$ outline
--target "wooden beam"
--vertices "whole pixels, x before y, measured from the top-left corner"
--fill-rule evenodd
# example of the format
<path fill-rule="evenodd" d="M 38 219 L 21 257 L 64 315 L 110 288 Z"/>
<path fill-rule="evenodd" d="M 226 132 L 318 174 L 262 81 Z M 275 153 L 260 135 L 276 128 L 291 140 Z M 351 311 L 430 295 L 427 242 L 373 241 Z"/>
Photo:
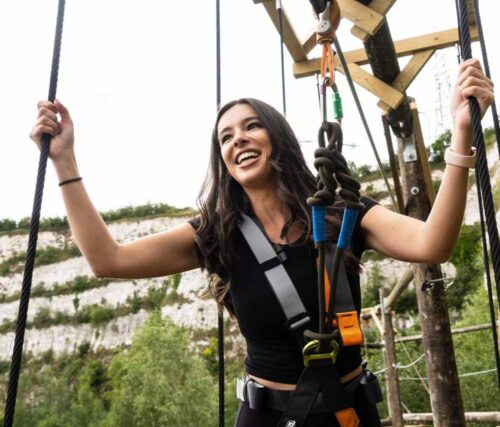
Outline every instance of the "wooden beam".
<path fill-rule="evenodd" d="M 361 3 L 354 0 L 338 0 L 341 11 L 341 17 L 346 18 L 355 24 L 354 28 L 362 34 L 366 35 L 366 39 L 371 35 L 376 33 L 383 23 L 385 18 L 385 12 L 394 4 L 396 0 L 372 0 L 369 6 L 365 6 Z M 303 42 L 303 48 L 308 53 L 313 49 L 316 44 L 316 28 L 313 28 L 306 37 Z"/>
<path fill-rule="evenodd" d="M 302 42 L 302 46 L 307 55 L 317 44 L 316 33 L 316 24 L 309 32 L 305 39 Z"/>
<path fill-rule="evenodd" d="M 346 18 L 357 26 L 371 35 L 375 34 L 384 22 L 385 17 L 369 7 L 365 6 L 361 3 L 355 0 L 337 0 L 341 10 L 341 16 Z"/>
<path fill-rule="evenodd" d="M 304 49 L 301 42 L 298 39 L 284 8 L 282 7 L 283 37 L 284 43 L 291 56 L 295 62 L 299 61 L 303 61 L 307 59 L 307 54 Z M 274 0 L 268 1 L 270 0 L 254 0 L 254 3 L 262 3 L 265 9 L 272 21 L 277 31 L 279 32 L 279 20 L 278 13 L 276 9 L 276 5 Z"/>
<path fill-rule="evenodd" d="M 372 0 L 368 7 L 378 13 L 384 16 L 384 17 L 397 0 Z M 370 34 L 358 26 L 355 25 L 351 30 L 351 34 L 358 38 L 365 43 L 370 36 Z"/>
<path fill-rule="evenodd" d="M 355 63 L 348 63 L 349 70 L 352 80 L 382 100 L 388 105 L 395 109 L 403 102 L 405 95 L 390 86 L 363 69 Z M 335 58 L 335 68 L 344 74 L 344 71 L 337 58 Z"/>
<path fill-rule="evenodd" d="M 419 52 L 434 49 L 440 49 L 453 46 L 459 42 L 458 30 L 456 28 L 447 30 L 409 38 L 394 42 L 397 57 L 402 57 L 415 54 Z M 320 66 L 320 58 L 313 59 L 294 63 L 294 76 L 297 78 L 309 76 L 319 72 Z M 365 49 L 358 49 L 343 53 L 348 63 L 353 62 L 359 65 L 364 65 L 368 64 L 368 60 Z M 477 27 L 471 25 L 471 41 L 478 41 L 478 34 Z"/>
<path fill-rule="evenodd" d="M 410 85 L 435 52 L 435 49 L 428 50 L 416 53 L 408 63 L 403 70 L 397 77 L 394 81 L 391 86 L 400 92 L 405 92 Z M 377 105 L 382 110 L 384 114 L 390 113 L 390 108 L 387 104 L 380 100 Z"/>
<path fill-rule="evenodd" d="M 460 328 L 452 329 L 451 331 L 452 335 L 456 335 L 465 333 L 469 333 L 484 330 L 491 329 L 492 325 L 489 323 L 483 324 L 464 327 Z M 421 334 L 415 335 L 400 337 L 395 340 L 396 343 L 402 343 L 414 341 L 419 341 L 422 339 L 422 335 Z M 499 324 L 499 322 L 496 323 Z"/>
<path fill-rule="evenodd" d="M 408 268 L 399 279 L 395 286 L 393 288 L 390 293 L 385 300 L 384 303 L 386 309 L 390 309 L 392 305 L 393 305 L 408 286 L 414 278 L 414 272 L 412 268 Z"/>
<path fill-rule="evenodd" d="M 415 100 L 410 103 L 410 107 L 412 115 L 415 139 L 418 153 L 422 167 L 426 185 L 426 189 L 429 200 L 432 206 L 436 196 L 433 186 L 432 181 L 432 175 L 425 146 L 425 142 L 423 136 L 420 123 L 420 120 L 417 107 Z"/>

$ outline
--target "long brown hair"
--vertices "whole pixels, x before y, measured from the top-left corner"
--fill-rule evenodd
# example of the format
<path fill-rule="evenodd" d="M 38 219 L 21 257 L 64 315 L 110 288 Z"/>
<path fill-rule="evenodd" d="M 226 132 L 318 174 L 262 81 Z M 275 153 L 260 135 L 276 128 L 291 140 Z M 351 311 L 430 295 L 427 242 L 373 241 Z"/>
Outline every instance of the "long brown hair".
<path fill-rule="evenodd" d="M 222 159 L 217 129 L 220 119 L 229 109 L 238 104 L 247 104 L 254 110 L 262 125 L 269 133 L 272 148 L 270 162 L 278 196 L 290 213 L 281 232 L 282 238 L 286 239 L 290 226 L 297 222 L 305 232 L 296 244 L 303 244 L 311 239 L 311 228 L 310 209 L 306 202 L 307 197 L 311 196 L 316 190 L 315 178 L 307 166 L 298 141 L 286 119 L 273 107 L 259 100 L 251 98 L 244 98 L 227 103 L 219 110 L 212 135 L 210 162 L 206 177 L 198 197 L 198 204 L 200 212 L 200 225 L 196 233 L 195 241 L 203 257 L 203 266 L 211 273 L 209 289 L 211 294 L 216 300 L 220 308 L 225 305 L 232 314 L 232 305 L 228 293 L 231 281 L 231 261 L 233 234 L 237 226 L 237 222 L 242 212 L 252 215 L 252 208 L 249 200 L 240 184 L 231 177 Z M 339 222 L 337 218 L 329 216 L 328 221 L 330 225 L 328 234 L 338 236 Z M 225 275 L 224 279 L 215 274 L 218 271 L 223 271 Z"/>

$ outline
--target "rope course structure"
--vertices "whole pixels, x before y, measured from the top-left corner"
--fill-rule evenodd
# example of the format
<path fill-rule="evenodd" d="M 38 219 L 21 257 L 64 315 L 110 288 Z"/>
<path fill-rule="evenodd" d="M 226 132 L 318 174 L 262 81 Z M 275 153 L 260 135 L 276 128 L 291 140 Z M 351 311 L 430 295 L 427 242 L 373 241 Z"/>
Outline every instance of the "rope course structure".
<path fill-rule="evenodd" d="M 462 59 L 470 58 L 470 42 L 480 40 L 487 76 L 489 71 L 477 0 L 456 0 L 457 6 L 458 27 L 397 41 L 392 40 L 386 15 L 397 0 L 339 0 L 334 2 L 309 0 L 318 18 L 334 3 L 339 4 L 341 18 L 354 24 L 350 32 L 363 43 L 363 48 L 342 53 L 337 38 L 334 43 L 337 55 L 331 57 L 335 69 L 345 75 L 355 98 L 354 82 L 379 98 L 377 105 L 382 112 L 388 145 L 390 145 L 389 128 L 397 139 L 400 156 L 399 163 L 404 185 L 402 191 L 397 191 L 397 203 L 390 192 L 393 203 L 401 213 L 425 220 L 434 199 L 430 173 L 421 132 L 416 102 L 405 94 L 407 89 L 437 50 L 460 45 Z M 413 267 L 413 272 L 395 288 L 396 294 L 384 297 L 393 302 L 413 279 L 416 288 L 422 329 L 422 338 L 425 351 L 422 356 L 426 361 L 429 394 L 433 410 L 432 419 L 436 425 L 465 425 L 457 369 L 454 354 L 445 296 L 447 285 L 438 265 L 419 265 Z M 498 299 L 500 295 L 498 233 L 491 194 L 486 157 L 477 101 L 471 100 L 471 113 L 473 117 L 474 143 L 478 151 L 477 184 L 481 207 L 486 207 L 487 221 L 483 221 L 482 208 L 480 212 L 482 228 L 486 224 L 493 263 Z M 293 62 L 293 73 L 297 79 L 325 72 L 325 50 L 322 57 L 309 58 L 317 41 L 316 31 L 299 39 L 282 5 L 280 12 L 280 32 Z M 494 306 L 490 282 L 488 278 L 491 323 L 500 387 L 500 363 Z M 261 4 L 279 31 L 276 14 L 269 0 L 253 0 L 254 4 Z M 489 277 L 487 242 L 483 240 L 485 271 Z M 411 55 L 411 59 L 403 69 L 399 69 L 398 58 Z M 500 138 L 495 105 L 492 109 L 498 142 Z M 393 425 L 402 425 L 404 416 L 393 418 Z M 442 379 L 435 378 L 434 372 L 447 373 Z M 360 67 L 371 64 L 372 74 Z M 393 173 L 396 189 L 398 189 L 399 177 Z M 390 163 L 394 166 L 393 155 L 389 149 Z M 373 142 L 367 124 L 368 139 Z M 361 118 L 365 124 L 363 113 L 359 107 Z M 390 310 L 390 303 L 382 311 Z M 394 381 L 398 381 L 395 369 Z M 378 153 L 374 150 L 378 162 Z"/>
<path fill-rule="evenodd" d="M 416 104 L 406 96 L 406 90 L 437 50 L 460 43 L 462 60 L 471 57 L 471 42 L 480 39 L 488 76 L 489 71 L 477 0 L 456 0 L 459 30 L 450 29 L 393 43 L 385 16 L 397 0 L 358 1 L 354 0 L 309 0 L 323 29 L 310 34 L 302 44 L 299 40 L 280 0 L 252 0 L 263 5 L 279 31 L 281 47 L 281 77 L 283 113 L 286 114 L 285 72 L 283 46 L 287 48 L 294 61 L 293 70 L 296 78 L 321 74 L 322 123 L 318 134 L 319 148 L 315 153 L 315 166 L 318 170 L 317 192 L 307 200 L 313 207 L 315 242 L 319 250 L 319 310 L 321 314 L 317 333 L 312 333 L 321 352 L 329 351 L 328 344 L 341 333 L 334 311 L 337 281 L 343 250 L 347 249 L 357 213 L 363 206 L 359 199 L 360 185 L 351 177 L 342 153 L 341 107 L 337 106 L 335 123 L 327 121 L 326 92 L 329 86 L 337 97 L 335 70 L 343 73 L 347 79 L 395 210 L 402 206 L 405 213 L 422 219 L 428 214 L 433 198 L 430 187 L 430 169 L 425 157 Z M 458 374 L 453 354 L 450 325 L 445 302 L 446 285 L 438 265 L 418 265 L 413 268 L 411 277 L 403 286 L 414 280 L 421 314 L 422 338 L 425 351 L 414 361 L 405 347 L 410 364 L 404 365 L 395 363 L 388 368 L 396 384 L 400 380 L 419 380 L 428 391 L 434 411 L 430 419 L 437 425 L 465 425 L 467 417 L 462 408 L 458 378 L 491 373 L 494 369 Z M 496 370 L 500 387 L 500 361 L 495 313 L 488 263 L 491 256 L 498 297 L 500 301 L 500 244 L 490 183 L 478 102 L 472 98 L 470 103 L 475 145 L 478 155 L 477 184 L 480 201 L 480 213 L 483 232 L 483 246 L 489 293 L 491 321 L 497 365 Z M 43 135 L 29 240 L 3 427 L 12 427 L 14 415 L 34 263 L 47 160 L 50 147 L 50 135 Z M 378 105 L 397 140 L 400 153 L 400 167 L 405 177 L 404 194 L 395 196 L 383 171 L 382 163 L 356 93 L 354 82 L 378 97 Z M 338 184 L 347 207 L 338 244 L 332 258 L 333 271 L 325 270 L 326 249 L 324 232 L 325 208 L 333 203 Z M 59 0 L 48 100 L 53 102 L 56 95 L 65 1 Z M 381 305 L 369 313 L 383 328 L 385 348 L 396 343 L 390 317 L 391 302 L 389 294 L 381 294 Z M 343 53 L 334 33 L 342 18 L 354 22 L 352 32 L 364 45 L 363 49 Z M 219 426 L 224 427 L 224 319 L 221 312 L 218 317 L 219 385 Z M 216 109 L 221 107 L 221 15 L 220 0 L 216 0 Z M 419 377 L 398 377 L 397 370 L 413 368 Z M 322 57 L 309 59 L 308 55 L 317 43 L 322 46 Z M 427 377 L 421 376 L 415 365 L 423 359 L 427 362 Z M 397 58 L 409 55 L 413 56 L 404 69 L 400 70 Z M 493 111 L 498 142 L 500 137 L 496 106 Z M 400 410 L 397 425 L 409 417 Z M 373 75 L 360 67 L 368 63 L 372 66 Z M 441 372 L 443 378 L 436 378 L 435 372 Z M 376 317 L 381 313 L 383 322 Z M 395 405 L 405 405 L 399 400 Z M 487 243 L 485 229 L 489 239 Z"/>

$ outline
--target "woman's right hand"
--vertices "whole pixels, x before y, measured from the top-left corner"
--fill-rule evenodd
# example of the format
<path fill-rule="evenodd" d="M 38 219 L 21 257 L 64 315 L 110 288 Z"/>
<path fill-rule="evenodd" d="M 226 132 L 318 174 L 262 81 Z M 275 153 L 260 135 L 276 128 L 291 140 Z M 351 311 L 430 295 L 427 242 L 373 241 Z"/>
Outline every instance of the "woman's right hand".
<path fill-rule="evenodd" d="M 30 134 L 30 138 L 35 142 L 40 150 L 42 134 L 48 134 L 52 136 L 50 147 L 49 156 L 55 162 L 67 156 L 73 159 L 74 155 L 74 132 L 73 123 L 68 111 L 57 99 L 53 103 L 46 101 L 39 101 L 37 105 L 38 107 L 38 118 Z M 58 113 L 60 117 L 60 121 L 58 121 Z"/>

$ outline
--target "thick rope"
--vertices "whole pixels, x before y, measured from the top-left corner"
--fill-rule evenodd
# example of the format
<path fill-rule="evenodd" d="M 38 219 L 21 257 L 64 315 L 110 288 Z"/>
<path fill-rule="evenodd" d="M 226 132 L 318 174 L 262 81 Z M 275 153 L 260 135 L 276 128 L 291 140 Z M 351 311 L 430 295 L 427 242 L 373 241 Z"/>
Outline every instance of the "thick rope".
<path fill-rule="evenodd" d="M 481 124 L 480 110 L 477 98 L 469 97 L 469 105 L 472 123 L 473 137 L 473 143 L 476 148 L 477 156 L 477 164 L 476 173 L 478 176 L 485 211 L 486 221 L 493 265 L 497 294 L 500 304 L 500 243 L 494 207 L 484 141 L 484 137 Z M 457 12 L 459 19 L 459 28 L 462 59 L 466 60 L 472 57 L 467 2 L 467 0 L 456 0 Z"/>
<path fill-rule="evenodd" d="M 285 76 L 284 53 L 284 48 L 283 25 L 283 12 L 282 7 L 281 0 L 277 0 L 277 9 L 279 21 L 280 45 L 281 70 L 282 97 L 282 104 L 283 114 L 285 117 L 287 112 L 286 103 L 286 99 Z"/>
<path fill-rule="evenodd" d="M 224 322 L 223 309 L 221 309 L 218 314 L 218 398 L 218 409 L 219 427 L 224 427 L 225 421 L 225 376 L 224 353 Z M 220 10 L 220 0 L 216 0 L 216 110 L 218 111 L 221 106 L 221 90 L 222 86 L 221 81 L 221 33 Z"/>
<path fill-rule="evenodd" d="M 41 147 L 35 193 L 34 202 L 32 213 L 28 245 L 22 287 L 12 360 L 10 372 L 4 421 L 3 427 L 11 427 L 13 423 L 16 401 L 19 377 L 20 373 L 26 324 L 35 259 L 41 207 L 42 203 L 44 184 L 51 139 L 50 135 L 44 134 L 41 141 Z M 55 100 L 57 87 L 59 63 L 64 16 L 65 0 L 59 0 L 55 37 L 50 78 L 48 100 L 52 102 Z"/>
<path fill-rule="evenodd" d="M 473 4 L 476 22 L 478 30 L 481 49 L 483 60 L 484 67 L 486 76 L 491 79 L 491 75 L 490 71 L 488 58 L 484 36 L 483 31 L 478 2 L 478 0 L 473 0 Z M 497 111 L 496 103 L 497 102 L 493 101 L 491 107 L 492 114 L 496 137 L 497 148 L 500 155 L 500 126 L 499 119 Z"/>

